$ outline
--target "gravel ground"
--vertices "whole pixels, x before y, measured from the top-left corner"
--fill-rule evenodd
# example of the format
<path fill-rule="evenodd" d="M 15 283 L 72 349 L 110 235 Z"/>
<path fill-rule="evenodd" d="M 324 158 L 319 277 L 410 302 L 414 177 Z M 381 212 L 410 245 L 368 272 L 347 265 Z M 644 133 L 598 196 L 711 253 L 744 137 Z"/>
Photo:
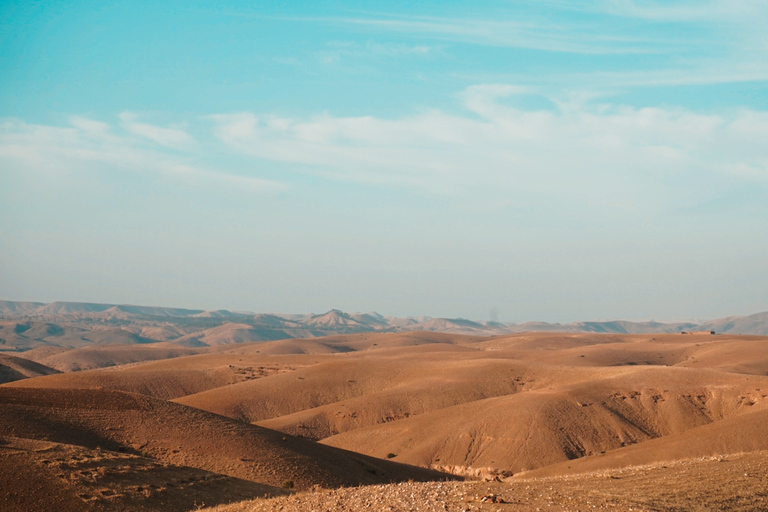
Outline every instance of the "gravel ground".
<path fill-rule="evenodd" d="M 525 480 L 512 479 L 508 482 L 446 482 L 406 483 L 303 492 L 291 496 L 245 502 L 211 508 L 207 512 L 275 512 L 400 511 L 439 512 L 482 511 L 562 511 L 618 510 L 625 511 L 713 511 L 717 510 L 740 511 L 768 510 L 768 453 L 758 453 L 692 460 L 574 476 Z"/>

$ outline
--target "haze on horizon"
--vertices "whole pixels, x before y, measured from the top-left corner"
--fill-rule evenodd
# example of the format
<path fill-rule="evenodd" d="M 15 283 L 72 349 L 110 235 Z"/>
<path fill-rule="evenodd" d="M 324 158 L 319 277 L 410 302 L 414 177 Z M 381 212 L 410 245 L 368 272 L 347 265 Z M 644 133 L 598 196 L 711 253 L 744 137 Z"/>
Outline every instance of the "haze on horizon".
<path fill-rule="evenodd" d="M 324 2 L 300 4 L 231 2 L 2 2 L 0 15 L 0 298 L 49 302 L 58 300 L 273 312 L 376 311 L 384 314 L 487 319 L 493 310 L 501 321 L 631 319 L 701 319 L 768 311 L 768 4 L 759 0 L 653 1 L 641 0 L 512 0 L 476 2 Z"/>

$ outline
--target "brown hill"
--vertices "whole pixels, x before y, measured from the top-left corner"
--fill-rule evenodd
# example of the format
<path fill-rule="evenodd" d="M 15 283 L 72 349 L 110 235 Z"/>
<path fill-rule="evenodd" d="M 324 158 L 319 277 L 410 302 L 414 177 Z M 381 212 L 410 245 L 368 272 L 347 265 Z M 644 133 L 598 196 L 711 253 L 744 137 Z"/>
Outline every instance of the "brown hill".
<path fill-rule="evenodd" d="M 318 340 L 285 340 L 237 346 L 223 346 L 199 349 L 181 347 L 171 344 L 105 346 L 76 349 L 52 354 L 41 353 L 37 360 L 65 371 L 77 371 L 43 379 L 27 380 L 23 387 L 80 388 L 98 388 L 136 392 L 163 399 L 176 398 L 233 384 L 251 381 L 328 361 L 321 355 L 375 348 L 380 344 L 367 334 L 332 337 Z M 430 333 L 414 333 L 412 334 L 393 334 L 378 340 L 383 345 L 406 346 L 418 343 L 447 343 L 467 339 L 460 336 L 439 335 Z M 103 368 L 113 365 L 117 367 L 98 371 L 79 371 L 88 368 Z M 240 391 L 221 391 L 232 398 L 239 396 Z M 312 360 L 301 359 L 303 354 L 312 354 Z M 209 353 L 192 355 L 204 350 Z M 140 361 L 144 364 L 129 364 Z M 348 385 L 345 379 L 343 385 Z"/>
<path fill-rule="evenodd" d="M 730 368 L 751 364 L 750 373 L 759 373 L 761 357 L 767 347 L 766 340 L 742 340 L 724 337 L 668 335 L 659 337 L 573 334 L 526 334 L 494 338 L 471 338 L 429 333 L 413 333 L 408 336 L 390 334 L 375 336 L 335 337 L 357 353 L 300 369 L 296 373 L 209 391 L 179 399 L 182 403 L 253 422 L 262 422 L 269 427 L 317 439 L 348 430 L 415 415 L 448 406 L 517 392 L 522 389 L 538 389 L 596 380 L 595 367 L 674 365 L 701 367 L 696 354 L 703 354 Z M 375 352 L 359 352 L 366 345 Z M 716 345 L 707 344 L 709 339 L 716 339 Z M 397 349 L 387 349 L 391 342 Z"/>
<path fill-rule="evenodd" d="M 291 337 L 281 330 L 272 328 L 259 328 L 247 324 L 237 323 L 225 323 L 225 324 L 199 332 L 187 335 L 174 341 L 178 344 L 188 346 L 213 346 L 238 343 L 283 339 Z"/>
<path fill-rule="evenodd" d="M 57 370 L 29 360 L 0 353 L 0 384 L 41 376 L 54 374 L 59 372 Z"/>
<path fill-rule="evenodd" d="M 355 454 L 311 442 L 188 407 L 140 395 L 113 391 L 12 388 L 2 387 L 0 391 L 0 429 L 4 435 L 142 455 L 170 464 L 187 466 L 277 487 L 290 480 L 297 488 L 305 489 L 317 484 L 326 487 L 415 479 L 419 480 L 441 478 L 439 473 Z"/>
<path fill-rule="evenodd" d="M 345 357 L 335 356 L 301 368 L 292 373 L 275 375 L 267 379 L 245 382 L 225 389 L 220 388 L 179 399 L 181 403 L 252 422 L 273 418 L 357 397 L 361 397 L 393 388 L 412 397 L 431 380 L 427 377 L 430 371 L 444 375 L 450 372 L 443 358 L 448 354 L 472 353 L 472 349 L 448 344 L 451 335 L 410 336 L 387 334 L 375 338 L 378 342 L 360 337 L 342 341 L 349 350 Z M 465 390 L 451 397 L 448 389 L 442 393 L 449 401 L 462 400 L 462 396 L 468 395 L 476 398 L 483 388 L 475 394 L 469 384 L 472 377 L 466 375 L 456 381 Z M 514 385 L 503 380 L 489 385 L 496 390 L 493 395 L 514 390 Z M 376 350 L 355 352 L 352 347 L 359 344 L 377 344 Z M 387 349 L 386 344 L 390 341 L 400 346 Z M 484 371 L 469 369 L 473 375 L 480 375 Z M 376 416 L 388 415 L 386 409 Z M 426 345 L 412 345 L 425 340 Z M 414 385 L 415 389 L 407 390 L 409 385 Z M 436 343 L 437 338 L 446 343 Z M 449 375 L 442 380 L 452 380 Z"/>
<path fill-rule="evenodd" d="M 28 379 L 23 383 L 8 385 L 18 387 L 73 389 L 105 389 L 138 393 L 161 399 L 170 399 L 268 376 L 276 373 L 292 371 L 291 356 L 285 359 L 262 356 L 258 354 L 253 356 L 225 354 L 205 354 L 197 356 L 165 359 L 156 356 L 157 361 L 106 369 L 93 370 L 59 374 L 44 378 Z M 114 347 L 102 349 L 110 360 L 114 360 L 116 355 Z M 125 346 L 123 350 L 133 355 L 134 346 Z M 168 355 L 169 352 L 158 349 L 158 353 Z M 82 353 L 86 348 L 72 352 Z M 63 356 L 69 356 L 70 352 L 66 352 Z"/>
<path fill-rule="evenodd" d="M 518 478 L 535 478 L 586 473 L 603 472 L 626 468 L 646 467 L 694 459 L 704 459 L 713 458 L 721 460 L 729 456 L 750 452 L 768 451 L 768 438 L 765 434 L 768 410 L 762 409 L 730 417 L 694 428 L 687 431 L 648 441 L 644 443 L 619 449 L 608 453 L 553 465 L 518 474 Z M 768 395 L 760 392 L 763 401 Z"/>
<path fill-rule="evenodd" d="M 157 344 L 139 345 L 130 344 L 126 345 L 101 345 L 84 347 L 76 349 L 67 349 L 54 351 L 39 349 L 18 354 L 21 357 L 29 359 L 64 372 L 73 372 L 128 364 L 146 361 L 169 359 L 197 353 L 195 349 L 175 345 Z"/>
<path fill-rule="evenodd" d="M 495 471 L 507 474 L 612 450 L 658 437 L 683 432 L 697 426 L 768 406 L 760 388 L 768 389 L 768 377 L 738 376 L 680 368 L 626 367 L 595 373 L 594 380 L 552 388 L 541 388 L 512 395 L 471 402 L 380 425 L 356 429 L 322 440 L 327 444 L 379 456 L 395 452 L 398 460 L 413 464 L 449 468 L 454 472 Z"/>

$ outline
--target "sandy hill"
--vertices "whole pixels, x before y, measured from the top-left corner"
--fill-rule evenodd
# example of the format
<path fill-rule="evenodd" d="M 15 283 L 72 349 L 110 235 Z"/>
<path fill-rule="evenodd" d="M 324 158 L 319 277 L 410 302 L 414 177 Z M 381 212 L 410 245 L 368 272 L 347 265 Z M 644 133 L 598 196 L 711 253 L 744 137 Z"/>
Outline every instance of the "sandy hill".
<path fill-rule="evenodd" d="M 460 360 L 461 353 L 468 350 L 461 347 L 441 347 L 439 359 L 425 347 L 417 346 L 400 353 L 405 349 L 391 349 L 395 353 L 384 356 L 385 349 L 370 351 L 369 358 L 357 353 L 348 353 L 346 357 L 335 356 L 313 365 L 297 369 L 293 372 L 273 375 L 269 378 L 244 382 L 224 389 L 219 388 L 179 399 L 181 403 L 254 422 L 300 412 L 317 414 L 316 408 L 337 402 L 341 406 L 345 401 L 360 398 L 363 402 L 370 401 L 371 416 L 369 421 L 412 413 L 408 405 L 397 405 L 396 401 L 418 401 L 420 405 L 413 412 L 465 400 L 514 392 L 516 383 L 509 377 L 511 364 L 497 365 L 483 361 L 477 364 Z M 442 360 L 450 353 L 459 360 L 452 364 Z M 389 401 L 389 407 L 384 407 L 384 399 Z M 314 432 L 311 437 L 319 437 Z"/>
<path fill-rule="evenodd" d="M 12 388 L 0 388 L 0 431 L 6 436 L 80 446 L 90 449 L 139 455 L 172 465 L 191 467 L 236 478 L 278 487 L 290 480 L 300 490 L 316 485 L 327 487 L 414 479 L 419 480 L 441 478 L 439 473 L 355 454 L 304 440 L 181 405 L 134 394 L 113 391 Z"/>
<path fill-rule="evenodd" d="M 545 388 L 466 403 L 383 424 L 356 429 L 322 440 L 328 444 L 379 456 L 395 452 L 398 460 L 414 464 L 448 468 L 455 472 L 470 472 L 487 468 L 490 473 L 508 474 L 608 451 L 689 429 L 768 406 L 761 389 L 768 388 L 768 379 L 749 376 L 733 377 L 716 372 L 705 372 L 683 368 L 631 367 L 600 374 L 600 379 L 557 388 Z"/>
<path fill-rule="evenodd" d="M 12 356 L 5 354 L 0 354 L 0 384 L 35 377 L 54 374 L 58 373 L 58 370 L 26 359 Z"/>
<path fill-rule="evenodd" d="M 19 356 L 51 367 L 64 372 L 74 372 L 121 365 L 146 361 L 169 359 L 199 353 L 196 349 L 174 345 L 162 344 L 140 345 L 132 344 L 124 345 L 119 344 L 115 345 L 104 345 L 88 346 L 75 349 L 59 348 L 58 350 L 44 347 L 18 354 Z"/>
<path fill-rule="evenodd" d="M 180 345 L 189 346 L 211 346 L 259 341 L 264 341 L 289 338 L 294 337 L 289 335 L 284 331 L 273 327 L 265 328 L 254 327 L 252 325 L 240 323 L 226 323 L 222 325 L 178 338 L 175 342 Z"/>
<path fill-rule="evenodd" d="M 380 338 L 366 334 L 302 340 L 294 339 L 242 345 L 232 347 L 228 345 L 199 349 L 187 348 L 162 344 L 136 346 L 130 345 L 89 347 L 48 355 L 42 352 L 37 360 L 50 366 L 69 372 L 51 378 L 26 381 L 24 387 L 79 388 L 101 388 L 141 393 L 164 399 L 171 399 L 243 382 L 248 382 L 281 373 L 285 373 L 330 360 L 321 356 L 384 347 L 412 346 L 422 344 L 448 344 L 471 339 L 464 336 L 429 333 L 407 333 L 403 334 L 390 334 Z M 108 370 L 70 372 L 87 368 L 104 368 L 109 366 L 117 366 Z M 240 396 L 238 391 L 222 391 L 233 396 Z M 311 360 L 304 360 L 301 356 L 312 355 Z M 144 364 L 129 364 L 142 360 Z M 229 403 L 230 397 L 223 401 Z"/>
<path fill-rule="evenodd" d="M 225 354 L 205 354 L 197 356 L 174 359 L 166 359 L 158 357 L 159 361 L 140 364 L 130 364 L 114 368 L 63 373 L 44 378 L 28 380 L 22 383 L 8 385 L 22 387 L 72 389 L 105 389 L 138 393 L 161 399 L 172 399 L 208 390 L 261 378 L 277 373 L 294 371 L 295 366 L 290 355 L 284 358 L 268 357 L 257 354 L 253 356 Z M 107 357 L 114 359 L 114 351 L 107 351 Z M 132 354 L 131 345 L 124 349 Z M 62 355 L 69 356 L 71 352 Z"/>
<path fill-rule="evenodd" d="M 693 428 L 687 431 L 651 440 L 645 443 L 626 447 L 607 453 L 552 465 L 531 471 L 521 473 L 515 478 L 535 478 L 608 471 L 626 468 L 649 466 L 686 460 L 714 458 L 721 459 L 729 456 L 753 452 L 765 452 L 768 448 L 768 439 L 765 435 L 765 426 L 768 419 L 768 409 L 759 409 Z"/>

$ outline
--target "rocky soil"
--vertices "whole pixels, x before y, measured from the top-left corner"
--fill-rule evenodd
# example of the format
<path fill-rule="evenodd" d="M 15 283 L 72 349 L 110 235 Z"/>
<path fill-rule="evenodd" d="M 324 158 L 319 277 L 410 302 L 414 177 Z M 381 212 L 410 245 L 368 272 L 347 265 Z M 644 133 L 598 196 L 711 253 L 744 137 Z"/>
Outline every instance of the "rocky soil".
<path fill-rule="evenodd" d="M 512 478 L 505 482 L 445 482 L 407 483 L 312 491 L 277 498 L 244 502 L 210 508 L 205 512 L 233 512 L 294 511 L 298 512 L 377 511 L 463 512 L 468 511 L 570 511 L 604 510 L 663 511 L 710 511 L 718 510 L 741 511 L 768 510 L 768 452 L 761 452 L 721 457 L 703 458 L 658 465 L 634 467 L 619 470 L 566 477 L 532 479 Z"/>

